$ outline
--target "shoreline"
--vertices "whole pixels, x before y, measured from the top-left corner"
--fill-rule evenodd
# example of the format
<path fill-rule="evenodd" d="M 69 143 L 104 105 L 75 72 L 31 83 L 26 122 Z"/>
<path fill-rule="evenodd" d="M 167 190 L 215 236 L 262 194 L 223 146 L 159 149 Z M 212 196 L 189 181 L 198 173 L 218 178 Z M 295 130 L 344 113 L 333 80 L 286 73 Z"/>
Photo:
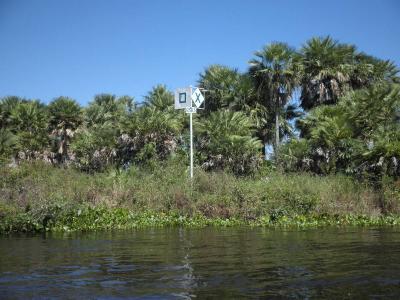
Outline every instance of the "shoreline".
<path fill-rule="evenodd" d="M 175 213 L 160 213 L 150 212 L 136 213 L 126 209 L 117 208 L 113 209 L 101 208 L 89 208 L 83 212 L 79 209 L 75 212 L 62 213 L 58 216 L 53 218 L 44 219 L 41 223 L 33 221 L 31 216 L 26 213 L 20 213 L 16 215 L 8 215 L 0 217 L 0 235 L 5 235 L 15 233 L 65 232 L 89 232 L 109 230 L 126 230 L 140 228 L 185 227 L 185 228 L 220 227 L 234 227 L 238 226 L 259 227 L 282 228 L 307 228 L 330 227 L 345 227 L 396 226 L 400 225 L 400 216 L 395 215 L 379 216 L 355 215 L 298 215 L 273 217 L 269 215 L 263 216 L 256 219 L 250 220 L 235 218 L 208 218 L 202 215 L 190 216 L 186 216 Z"/>

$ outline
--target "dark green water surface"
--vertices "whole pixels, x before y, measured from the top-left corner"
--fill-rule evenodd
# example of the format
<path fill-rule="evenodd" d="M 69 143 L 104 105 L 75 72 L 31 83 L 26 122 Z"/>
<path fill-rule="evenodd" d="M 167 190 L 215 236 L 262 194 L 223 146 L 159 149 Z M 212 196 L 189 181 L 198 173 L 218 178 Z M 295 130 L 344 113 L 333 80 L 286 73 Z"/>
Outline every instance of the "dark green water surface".
<path fill-rule="evenodd" d="M 240 228 L 227 228 L 182 229 L 178 228 L 88 233 L 50 234 L 39 236 L 0 236 L 0 299 L 182 299 L 196 298 L 201 299 L 275 298 L 318 299 L 400 299 L 400 228 L 362 228 L 293 230 L 238 227 Z"/>

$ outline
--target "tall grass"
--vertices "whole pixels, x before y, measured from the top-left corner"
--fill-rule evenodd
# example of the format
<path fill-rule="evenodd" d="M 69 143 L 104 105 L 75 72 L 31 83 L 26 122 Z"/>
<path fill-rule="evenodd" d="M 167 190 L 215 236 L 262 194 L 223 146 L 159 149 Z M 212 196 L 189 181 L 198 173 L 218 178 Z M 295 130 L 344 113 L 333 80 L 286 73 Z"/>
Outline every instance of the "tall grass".
<path fill-rule="evenodd" d="M 290 217 L 301 215 L 326 215 L 331 216 L 362 215 L 378 217 L 384 214 L 399 214 L 398 194 L 386 191 L 386 197 L 390 197 L 389 205 L 383 206 L 385 193 L 377 192 L 367 185 L 356 181 L 349 177 L 339 175 L 323 177 L 306 174 L 284 174 L 274 171 L 265 171 L 252 177 L 236 177 L 228 173 L 222 172 L 207 173 L 196 169 L 194 181 L 189 181 L 187 166 L 177 159 L 154 164 L 145 168 L 132 167 L 126 171 L 116 170 L 91 175 L 69 168 L 59 168 L 39 163 L 24 164 L 16 168 L 0 168 L 0 219 L 21 213 L 29 215 L 33 222 L 46 223 L 54 220 L 63 213 L 88 208 L 115 209 L 119 208 L 135 213 L 173 214 L 188 217 L 202 216 L 208 218 L 255 220 L 266 215 L 272 220 L 285 216 Z"/>

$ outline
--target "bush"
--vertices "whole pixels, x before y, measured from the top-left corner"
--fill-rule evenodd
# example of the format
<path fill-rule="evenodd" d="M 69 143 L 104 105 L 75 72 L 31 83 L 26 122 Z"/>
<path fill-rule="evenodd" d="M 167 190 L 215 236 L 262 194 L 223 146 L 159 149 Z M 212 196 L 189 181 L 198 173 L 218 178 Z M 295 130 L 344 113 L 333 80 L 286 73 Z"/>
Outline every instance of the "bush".
<path fill-rule="evenodd" d="M 237 175 L 244 175 L 254 173 L 260 166 L 262 161 L 260 150 L 262 146 L 260 141 L 252 136 L 252 124 L 250 118 L 241 112 L 221 111 L 210 113 L 209 117 L 198 124 L 199 132 L 197 147 L 200 153 L 199 156 L 203 168 L 207 170 L 229 170 Z"/>

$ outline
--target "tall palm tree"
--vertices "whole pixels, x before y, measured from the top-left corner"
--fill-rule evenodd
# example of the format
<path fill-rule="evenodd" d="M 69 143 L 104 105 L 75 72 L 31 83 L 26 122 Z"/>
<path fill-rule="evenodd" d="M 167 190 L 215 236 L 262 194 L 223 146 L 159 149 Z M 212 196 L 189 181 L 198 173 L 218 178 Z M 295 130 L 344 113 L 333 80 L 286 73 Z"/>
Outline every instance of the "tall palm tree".
<path fill-rule="evenodd" d="M 174 94 L 164 85 L 159 84 L 152 88 L 152 89 L 144 98 L 144 106 L 139 109 L 137 114 L 131 119 L 140 123 L 144 123 L 142 125 L 138 124 L 138 128 L 141 128 L 142 133 L 153 132 L 155 137 L 160 134 L 162 135 L 165 133 L 164 129 L 175 134 L 181 133 L 182 127 L 187 121 L 186 115 L 181 111 L 174 109 Z M 160 124 L 161 127 L 157 128 Z M 163 126 L 166 128 L 160 128 Z"/>
<path fill-rule="evenodd" d="M 242 74 L 236 69 L 221 65 L 212 65 L 207 67 L 204 72 L 200 74 L 199 85 L 207 91 L 207 101 L 205 107 L 206 114 L 221 109 L 228 109 L 234 111 L 243 111 L 250 112 L 255 104 L 254 90 L 251 78 L 246 74 Z"/>
<path fill-rule="evenodd" d="M 47 126 L 48 126 L 45 105 L 36 100 L 35 101 L 19 102 L 12 110 L 9 119 L 9 130 L 17 136 L 19 150 L 24 152 L 28 159 L 34 157 L 35 153 L 44 149 L 48 145 Z"/>
<path fill-rule="evenodd" d="M 264 140 L 269 138 L 265 138 L 270 132 L 268 125 L 268 112 L 265 106 L 260 104 L 257 98 L 256 90 L 253 82 L 253 78 L 247 73 L 241 73 L 236 69 L 221 65 L 211 65 L 205 69 L 203 73 L 200 74 L 199 85 L 207 91 L 206 94 L 205 115 L 207 116 L 213 112 L 221 110 L 238 111 L 242 112 L 250 118 L 256 130 L 254 134 Z"/>
<path fill-rule="evenodd" d="M 57 153 L 59 162 L 63 162 L 67 156 L 68 152 L 68 143 L 73 131 L 74 131 L 81 125 L 82 121 L 82 116 L 81 109 L 78 103 L 74 100 L 70 98 L 66 97 L 58 97 L 51 102 L 48 106 L 49 118 L 49 128 L 57 140 L 58 148 Z"/>
<path fill-rule="evenodd" d="M 285 43 L 278 42 L 267 45 L 260 51 L 255 52 L 256 57 L 249 62 L 250 66 L 249 72 L 254 79 L 259 99 L 269 112 L 274 113 L 275 119 L 275 139 L 274 148 L 276 156 L 278 155 L 278 149 L 280 142 L 280 122 L 279 118 L 286 104 L 291 97 L 297 83 L 298 76 L 295 51 Z M 264 139 L 264 143 L 268 142 Z"/>
<path fill-rule="evenodd" d="M 147 106 L 152 106 L 156 108 L 161 111 L 168 111 L 172 112 L 174 109 L 174 94 L 167 89 L 165 85 L 163 85 L 159 84 L 154 87 L 153 88 L 144 98 L 144 104 Z"/>
<path fill-rule="evenodd" d="M 0 128 L 4 128 L 10 125 L 10 119 L 11 113 L 17 105 L 21 103 L 22 102 L 27 102 L 27 100 L 21 98 L 16 96 L 6 96 L 8 97 L 1 98 L 0 101 Z"/>
<path fill-rule="evenodd" d="M 107 125 L 113 127 L 117 127 L 118 123 L 129 115 L 133 113 L 135 107 L 133 98 L 127 96 L 119 97 L 119 98 L 114 95 L 110 94 L 99 94 L 94 97 L 94 99 L 85 110 L 85 122 L 88 127 L 102 127 Z"/>
<path fill-rule="evenodd" d="M 383 81 L 390 81 L 395 82 L 400 80 L 397 76 L 398 71 L 395 65 L 391 62 L 378 59 L 359 52 L 354 45 L 340 43 L 329 36 L 325 37 L 316 37 L 307 41 L 300 51 L 302 68 L 301 85 L 301 106 L 307 110 L 322 104 L 336 104 L 339 98 L 349 91 L 369 86 L 375 83 Z"/>
<path fill-rule="evenodd" d="M 304 109 L 310 109 L 315 106 L 321 104 L 330 104 L 335 103 L 346 87 L 350 77 L 352 62 L 355 52 L 355 48 L 350 46 L 340 44 L 328 36 L 324 38 L 315 37 L 307 41 L 300 51 L 302 58 L 303 71 L 301 83 L 302 90 L 301 95 L 301 104 Z"/>

